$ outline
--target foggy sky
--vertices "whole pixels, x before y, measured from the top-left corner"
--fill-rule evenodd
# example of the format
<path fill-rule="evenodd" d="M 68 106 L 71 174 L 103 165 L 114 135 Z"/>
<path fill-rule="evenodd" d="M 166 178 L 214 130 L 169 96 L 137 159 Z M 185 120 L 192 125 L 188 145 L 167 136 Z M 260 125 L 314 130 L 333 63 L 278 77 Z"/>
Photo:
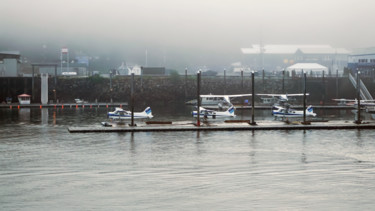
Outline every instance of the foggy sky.
<path fill-rule="evenodd" d="M 227 64 L 241 60 L 240 48 L 259 43 L 268 44 L 328 44 L 334 47 L 354 48 L 374 46 L 375 29 L 372 24 L 375 19 L 375 1 L 368 0 L 219 0 L 61 0 L 1 0 L 0 25 L 0 50 L 20 50 L 22 55 L 23 49 L 34 49 L 41 50 L 43 45 L 49 50 L 58 49 L 63 46 L 92 55 L 114 54 L 128 62 L 144 63 L 146 48 L 148 52 L 149 63 L 157 65 L 165 63 L 173 66 Z"/>

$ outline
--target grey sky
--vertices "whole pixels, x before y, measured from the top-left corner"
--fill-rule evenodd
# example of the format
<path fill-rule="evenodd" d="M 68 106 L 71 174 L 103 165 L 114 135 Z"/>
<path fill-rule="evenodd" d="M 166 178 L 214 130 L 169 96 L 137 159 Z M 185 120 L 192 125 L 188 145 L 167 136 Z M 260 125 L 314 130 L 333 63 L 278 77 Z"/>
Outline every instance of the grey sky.
<path fill-rule="evenodd" d="M 177 52 L 182 58 L 185 52 L 189 55 L 206 54 L 201 56 L 211 61 L 225 57 L 229 60 L 235 60 L 240 53 L 240 49 L 254 43 L 273 44 L 329 44 L 335 47 L 353 48 L 374 46 L 375 29 L 372 24 L 375 19 L 375 1 L 367 0 L 219 0 L 79 0 L 1 0 L 0 25 L 0 39 L 15 42 L 30 43 L 30 45 L 47 42 L 52 43 L 57 46 L 70 46 L 95 51 L 119 51 L 129 60 L 138 58 L 145 49 L 150 49 L 150 56 L 154 51 L 172 58 L 171 52 Z M 186 62 L 194 62 L 185 58 Z"/>

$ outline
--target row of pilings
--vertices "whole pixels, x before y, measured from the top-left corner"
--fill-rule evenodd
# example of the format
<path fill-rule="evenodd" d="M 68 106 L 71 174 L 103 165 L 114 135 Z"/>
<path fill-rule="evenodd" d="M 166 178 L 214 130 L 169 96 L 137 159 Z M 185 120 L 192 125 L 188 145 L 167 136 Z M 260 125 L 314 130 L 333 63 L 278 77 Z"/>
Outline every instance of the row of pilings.
<path fill-rule="evenodd" d="M 64 103 L 73 102 L 77 98 L 90 102 L 130 102 L 131 90 L 131 76 L 116 76 L 111 79 L 94 76 L 92 77 L 80 78 L 58 77 L 56 85 L 54 77 L 49 78 L 48 98 L 50 102 L 55 102 Z M 196 79 L 196 75 L 173 75 L 169 76 L 135 76 L 134 81 L 135 105 L 163 105 L 174 102 L 183 102 L 188 100 L 195 99 L 197 87 Z M 331 98 L 356 98 L 356 90 L 350 82 L 347 77 L 322 77 L 324 78 L 307 77 L 306 84 L 306 88 L 310 94 L 307 100 L 313 104 L 327 104 L 334 103 Z M 251 76 L 202 76 L 201 83 L 201 94 L 238 94 L 251 93 L 252 89 Z M 25 93 L 29 94 L 33 94 L 33 103 L 40 103 L 40 87 L 41 81 L 39 77 L 34 78 L 34 90 L 32 87 L 32 82 L 31 78 L 25 78 L 17 77 L 11 78 L 0 78 L 0 102 L 5 102 L 7 97 L 12 98 L 12 102 L 17 102 L 17 95 Z M 303 83 L 303 78 L 255 76 L 254 85 L 258 93 L 302 93 L 304 88 Z M 361 78 L 369 90 L 375 90 L 375 85 L 371 78 Z"/>

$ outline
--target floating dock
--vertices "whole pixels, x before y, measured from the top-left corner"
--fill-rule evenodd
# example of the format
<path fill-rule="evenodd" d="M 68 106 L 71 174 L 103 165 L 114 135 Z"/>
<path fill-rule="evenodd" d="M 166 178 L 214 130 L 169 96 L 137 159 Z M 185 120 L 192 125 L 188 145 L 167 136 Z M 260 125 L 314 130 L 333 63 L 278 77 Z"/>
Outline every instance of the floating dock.
<path fill-rule="evenodd" d="M 201 126 L 196 126 L 194 122 L 172 122 L 172 124 L 152 124 L 152 126 L 145 123 L 137 123 L 137 126 L 129 126 L 128 124 L 120 125 L 115 124 L 110 127 L 105 127 L 100 125 L 81 127 L 69 127 L 68 130 L 71 133 L 86 133 L 109 132 L 161 132 L 184 131 L 237 131 L 271 130 L 333 130 L 344 129 L 342 130 L 351 129 L 375 129 L 375 121 L 360 123 L 362 124 L 357 124 L 352 121 L 339 121 L 317 122 L 309 122 L 305 125 L 300 122 L 262 121 L 256 123 L 256 125 L 248 124 L 250 123 L 245 121 L 243 122 L 232 122 L 228 123 L 222 122 L 215 122 L 211 123 L 209 122 L 201 123 Z"/>

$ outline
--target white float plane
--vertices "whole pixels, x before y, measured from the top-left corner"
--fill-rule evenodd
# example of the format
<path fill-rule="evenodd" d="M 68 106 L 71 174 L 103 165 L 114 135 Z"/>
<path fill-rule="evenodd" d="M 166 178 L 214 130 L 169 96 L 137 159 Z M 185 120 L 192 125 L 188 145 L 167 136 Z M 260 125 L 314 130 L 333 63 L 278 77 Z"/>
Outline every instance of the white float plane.
<path fill-rule="evenodd" d="M 303 117 L 303 111 L 299 110 L 291 109 L 287 107 L 274 105 L 272 109 L 272 115 L 275 116 L 275 120 L 277 117 L 288 118 L 292 118 Z M 306 109 L 306 116 L 311 116 L 315 117 L 316 115 L 317 114 L 313 112 L 313 109 L 311 105 Z"/>
<path fill-rule="evenodd" d="M 289 101 L 289 97 L 305 96 L 302 94 L 298 93 L 300 94 L 258 94 L 256 95 L 261 96 L 277 97 L 279 98 L 277 103 L 273 105 L 272 110 L 272 115 L 276 117 L 274 118 L 277 119 L 277 117 L 288 118 L 297 118 L 303 117 L 303 110 L 299 110 L 291 109 L 289 104 L 287 102 Z M 317 114 L 313 112 L 313 109 L 311 105 L 306 109 L 306 116 L 311 116 L 315 117 L 316 115 Z M 306 96 L 310 95 L 306 92 Z"/>
<path fill-rule="evenodd" d="M 236 116 L 234 112 L 235 108 L 232 106 L 231 107 L 227 109 L 228 110 L 222 112 L 220 111 L 211 110 L 201 107 L 199 109 L 200 118 L 211 118 L 213 119 L 225 117 L 234 117 Z M 197 117 L 197 111 L 192 111 L 192 115 L 193 117 Z"/>
<path fill-rule="evenodd" d="M 131 111 L 128 111 L 118 107 L 117 108 L 116 106 L 115 111 L 107 113 L 108 118 L 116 120 L 122 120 L 131 119 Z M 134 119 L 140 119 L 153 118 L 152 112 L 150 107 L 148 107 L 142 112 L 134 112 Z"/>

